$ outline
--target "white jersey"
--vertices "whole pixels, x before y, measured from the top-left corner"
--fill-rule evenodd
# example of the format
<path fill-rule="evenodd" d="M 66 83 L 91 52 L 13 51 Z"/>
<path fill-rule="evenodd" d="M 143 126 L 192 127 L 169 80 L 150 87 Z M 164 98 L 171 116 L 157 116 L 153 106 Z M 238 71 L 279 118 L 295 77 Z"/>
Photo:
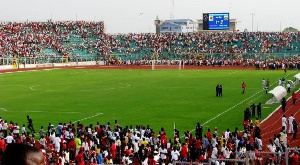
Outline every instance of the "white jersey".
<path fill-rule="evenodd" d="M 292 125 L 293 121 L 295 118 L 292 116 L 291 115 L 288 119 L 289 126 L 290 125 Z"/>
<path fill-rule="evenodd" d="M 287 122 L 286 117 L 282 117 L 282 126 L 286 127 Z"/>
<path fill-rule="evenodd" d="M 179 151 L 175 150 L 177 151 L 172 151 L 171 153 L 172 157 L 172 161 L 173 160 L 177 161 L 179 157 L 180 153 L 179 155 Z"/>

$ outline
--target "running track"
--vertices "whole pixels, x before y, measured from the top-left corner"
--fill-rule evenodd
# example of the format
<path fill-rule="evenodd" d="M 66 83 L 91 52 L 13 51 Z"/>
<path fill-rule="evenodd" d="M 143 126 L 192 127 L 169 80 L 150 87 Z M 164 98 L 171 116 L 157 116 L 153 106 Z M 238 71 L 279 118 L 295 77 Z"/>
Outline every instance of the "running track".
<path fill-rule="evenodd" d="M 282 115 L 283 117 L 284 113 L 287 119 L 292 114 L 293 114 L 298 124 L 298 131 L 296 139 L 292 139 L 292 134 L 288 134 L 288 144 L 292 147 L 296 147 L 300 146 L 300 131 L 299 133 L 300 125 L 300 96 L 299 98 L 300 92 L 297 92 L 297 98 L 298 98 L 295 105 L 292 104 L 292 99 L 290 98 L 287 102 L 285 113 L 282 110 L 282 109 L 281 105 L 280 108 L 275 111 L 271 116 L 261 123 L 261 131 L 263 146 L 265 146 L 266 147 L 269 143 L 269 139 L 273 139 L 274 141 L 274 134 L 279 134 L 282 127 Z M 290 126 L 288 126 L 287 131 L 289 127 Z"/>

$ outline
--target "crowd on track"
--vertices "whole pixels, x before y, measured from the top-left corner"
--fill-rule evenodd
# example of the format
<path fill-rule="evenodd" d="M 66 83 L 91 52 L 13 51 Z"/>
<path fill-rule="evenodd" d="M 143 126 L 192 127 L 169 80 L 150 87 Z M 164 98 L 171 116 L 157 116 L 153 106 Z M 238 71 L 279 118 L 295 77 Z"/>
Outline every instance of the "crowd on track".
<path fill-rule="evenodd" d="M 174 129 L 174 134 L 168 136 L 162 127 L 156 134 L 149 125 L 126 126 L 121 126 L 116 120 L 113 126 L 109 122 L 103 125 L 98 122 L 95 125 L 91 124 L 86 126 L 79 122 L 75 123 L 59 123 L 55 127 L 51 122 L 45 130 L 42 125 L 38 131 L 34 130 L 33 125 L 33 120 L 27 115 L 28 125 L 28 130 L 24 124 L 21 128 L 18 123 L 11 121 L 8 123 L 5 119 L 0 119 L 1 124 L 0 147 L 0 161 L 3 155 L 3 162 L 8 161 L 4 157 L 9 157 L 9 153 L 5 153 L 6 150 L 10 151 L 17 146 L 11 144 L 25 144 L 37 148 L 43 155 L 42 160 L 43 164 L 56 165 L 76 164 L 83 165 L 110 164 L 141 164 L 145 165 L 164 164 L 171 164 L 177 161 L 182 162 L 190 162 L 207 163 L 209 158 L 216 159 L 223 159 L 225 160 L 213 160 L 213 164 L 234 164 L 234 162 L 225 162 L 226 159 L 232 159 L 245 160 L 248 153 L 250 163 L 255 164 L 266 162 L 278 164 L 284 162 L 284 157 L 280 153 L 284 152 L 288 146 L 287 141 L 287 128 L 291 134 L 291 128 L 284 127 L 279 134 L 270 139 L 267 147 L 263 147 L 260 128 L 259 113 L 254 125 L 251 119 L 256 117 L 255 112 L 251 114 L 248 107 L 245 112 L 244 129 L 240 132 L 237 127 L 233 132 L 228 129 L 219 135 L 217 128 L 204 130 L 199 121 L 196 125 L 194 132 L 187 130 L 181 135 L 178 130 Z M 299 149 L 291 152 L 289 156 L 289 160 L 292 164 L 299 163 Z M 268 157 L 264 157 L 260 151 L 276 152 L 280 154 L 272 154 Z M 245 151 L 254 151 L 249 153 Z"/>
<path fill-rule="evenodd" d="M 300 32 L 208 32 L 186 33 L 166 33 L 162 34 L 146 33 L 112 34 L 104 33 L 104 22 L 69 21 L 61 22 L 55 22 L 49 21 L 47 22 L 8 22 L 0 23 L 0 55 L 4 57 L 34 57 L 39 55 L 43 50 L 48 49 L 52 50 L 56 54 L 62 56 L 70 56 L 76 52 L 81 51 L 86 54 L 95 53 L 100 57 L 107 57 L 107 55 L 121 54 L 125 55 L 138 54 L 140 59 L 147 59 L 159 57 L 161 59 L 167 59 L 172 56 L 176 57 L 178 56 L 196 60 L 197 55 L 202 53 L 213 54 L 232 54 L 237 55 L 251 53 L 256 56 L 262 53 L 268 54 L 273 53 L 300 54 L 299 36 Z"/>

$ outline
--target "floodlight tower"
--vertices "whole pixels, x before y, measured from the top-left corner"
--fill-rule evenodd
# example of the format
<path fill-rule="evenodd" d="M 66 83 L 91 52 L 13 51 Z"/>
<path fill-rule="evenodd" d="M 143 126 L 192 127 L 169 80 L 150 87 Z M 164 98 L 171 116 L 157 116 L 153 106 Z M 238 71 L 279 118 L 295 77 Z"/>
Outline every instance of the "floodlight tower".
<path fill-rule="evenodd" d="M 171 0 L 170 5 L 170 20 L 174 20 L 175 18 L 175 0 Z"/>
<path fill-rule="evenodd" d="M 255 14 L 256 13 L 250 13 L 251 16 L 252 14 L 252 32 L 254 32 L 253 27 L 253 18 Z"/>

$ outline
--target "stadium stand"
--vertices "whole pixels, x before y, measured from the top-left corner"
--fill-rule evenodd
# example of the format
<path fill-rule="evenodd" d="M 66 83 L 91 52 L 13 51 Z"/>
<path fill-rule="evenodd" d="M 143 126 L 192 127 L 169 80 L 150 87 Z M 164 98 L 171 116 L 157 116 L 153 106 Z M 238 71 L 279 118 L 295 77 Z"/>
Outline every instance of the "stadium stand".
<path fill-rule="evenodd" d="M 228 59 L 233 58 L 257 58 L 261 56 L 263 59 L 276 58 L 295 58 L 294 55 L 298 55 L 300 51 L 299 33 L 259 32 L 198 32 L 200 33 L 154 34 L 149 33 L 141 34 L 108 34 L 104 33 L 104 22 L 92 22 L 78 21 L 76 22 L 35 22 L 23 23 L 9 22 L 0 24 L 0 55 L 3 57 L 33 57 L 49 55 L 62 56 L 67 56 L 72 59 L 78 56 L 89 56 L 86 58 L 108 59 L 106 58 L 136 59 L 151 59 L 155 53 L 158 59 L 178 59 L 182 58 L 189 59 L 194 59 L 202 57 L 203 55 L 207 58 L 224 58 Z"/>

